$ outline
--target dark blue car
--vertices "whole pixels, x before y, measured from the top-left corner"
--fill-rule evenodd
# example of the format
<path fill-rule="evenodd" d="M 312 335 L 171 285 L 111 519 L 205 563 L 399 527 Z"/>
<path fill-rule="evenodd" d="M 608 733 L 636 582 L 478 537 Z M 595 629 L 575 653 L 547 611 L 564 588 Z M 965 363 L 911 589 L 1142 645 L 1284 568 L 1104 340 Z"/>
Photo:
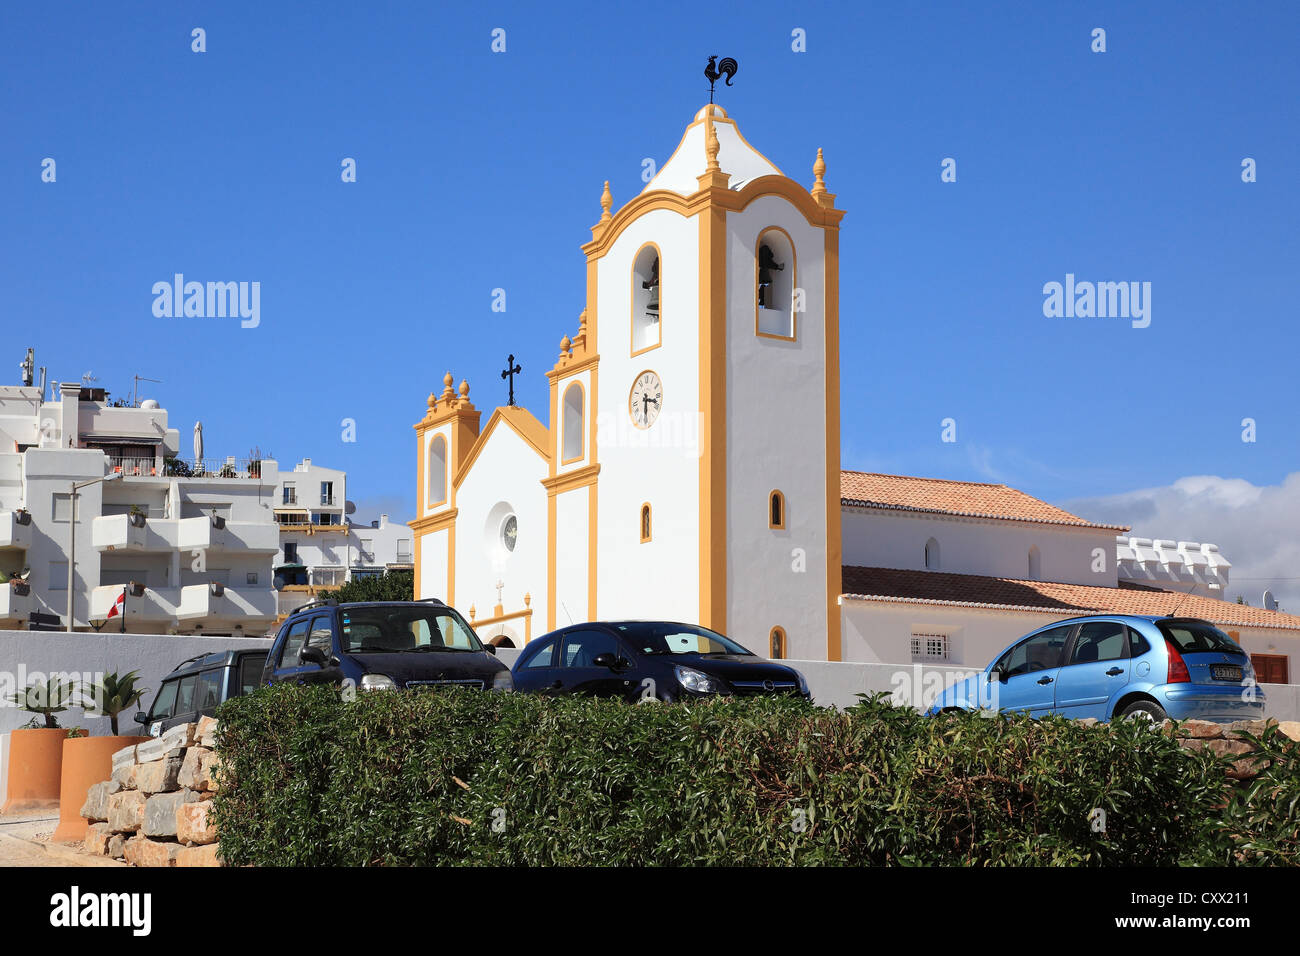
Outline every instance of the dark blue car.
<path fill-rule="evenodd" d="M 1266 696 L 1256 682 L 1254 669 L 1247 653 L 1215 625 L 1199 619 L 1125 615 L 1098 615 L 1058 621 L 1024 636 L 1002 651 L 983 672 L 956 682 L 941 694 L 927 713 L 977 709 L 1027 712 L 1033 716 L 1057 714 L 1073 718 L 1105 719 L 1142 714 L 1156 720 L 1193 718 L 1222 722 L 1264 717 Z"/>

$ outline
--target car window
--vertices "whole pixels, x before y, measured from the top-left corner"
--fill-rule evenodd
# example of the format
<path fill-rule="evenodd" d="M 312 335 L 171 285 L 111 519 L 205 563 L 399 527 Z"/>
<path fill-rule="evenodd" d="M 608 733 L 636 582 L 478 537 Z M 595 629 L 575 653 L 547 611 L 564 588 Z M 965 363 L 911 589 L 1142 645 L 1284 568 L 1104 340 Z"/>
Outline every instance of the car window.
<path fill-rule="evenodd" d="M 1066 625 L 1042 632 L 1015 646 L 999 661 L 999 669 L 1008 677 L 1056 667 L 1060 667 L 1064 646 L 1074 625 Z"/>
<path fill-rule="evenodd" d="M 1140 656 L 1146 653 L 1150 650 L 1150 646 L 1145 637 L 1145 636 L 1132 627 L 1128 628 L 1130 652 L 1130 657 L 1135 658 Z"/>
<path fill-rule="evenodd" d="M 621 654 L 621 649 L 616 638 L 602 631 L 588 630 L 568 632 L 563 638 L 561 656 L 561 666 L 570 667 L 589 667 L 596 666 L 594 660 L 597 655 L 604 653 Z"/>
<path fill-rule="evenodd" d="M 205 671 L 198 675 L 195 691 L 194 710 L 204 710 L 214 708 L 220 703 L 221 687 L 224 669 L 219 668 Z"/>
<path fill-rule="evenodd" d="M 195 692 L 198 681 L 198 675 L 194 674 L 180 679 L 178 688 L 176 705 L 172 715 L 187 714 L 194 711 Z"/>
<path fill-rule="evenodd" d="M 1081 625 L 1071 655 L 1070 664 L 1120 660 L 1128 657 L 1128 639 L 1125 626 L 1117 622 L 1094 621 Z"/>
<path fill-rule="evenodd" d="M 241 659 L 239 675 L 239 694 L 244 695 L 252 693 L 260 684 L 265 664 L 265 654 L 258 653 L 245 656 Z"/>
<path fill-rule="evenodd" d="M 556 645 L 556 641 L 550 641 L 525 651 L 524 656 L 519 665 L 521 669 L 536 668 L 541 668 L 553 666 L 554 650 Z"/>
<path fill-rule="evenodd" d="M 1157 621 L 1157 626 L 1163 635 L 1169 640 L 1183 653 L 1190 653 L 1211 651 L 1217 652 L 1242 653 L 1241 649 L 1228 635 L 1209 624 L 1194 622 L 1175 622 Z"/>
<path fill-rule="evenodd" d="M 354 654 L 457 650 L 462 651 L 482 651 L 482 646 L 470 627 L 450 608 L 430 604 L 357 605 L 341 609 L 342 633 L 341 645 L 346 653 Z"/>
<path fill-rule="evenodd" d="M 178 679 L 164 681 L 156 698 L 149 714 L 150 720 L 164 719 L 172 715 L 176 699 L 179 682 Z"/>
<path fill-rule="evenodd" d="M 330 614 L 316 616 L 312 618 L 309 633 L 306 644 L 322 651 L 327 657 L 333 653 L 333 630 Z"/>
<path fill-rule="evenodd" d="M 286 638 L 279 662 L 279 668 L 289 668 L 298 666 L 298 655 L 304 643 L 308 633 L 310 623 L 308 619 L 304 619 L 292 625 Z"/>

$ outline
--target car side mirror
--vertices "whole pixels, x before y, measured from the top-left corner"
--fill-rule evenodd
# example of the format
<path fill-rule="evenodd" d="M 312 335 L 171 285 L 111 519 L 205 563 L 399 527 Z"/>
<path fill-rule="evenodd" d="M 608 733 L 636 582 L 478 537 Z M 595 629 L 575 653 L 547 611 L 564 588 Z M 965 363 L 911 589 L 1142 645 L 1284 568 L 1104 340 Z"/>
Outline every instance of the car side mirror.
<path fill-rule="evenodd" d="M 303 664 L 310 663 L 322 668 L 326 666 L 328 662 L 325 653 L 318 647 L 306 645 L 299 652 L 299 662 Z"/>
<path fill-rule="evenodd" d="M 1005 672 L 999 669 L 995 668 L 989 671 L 988 678 L 989 681 L 997 680 L 999 682 L 1005 682 L 1006 678 Z"/>
<path fill-rule="evenodd" d="M 138 724 L 142 725 L 148 723 L 148 715 L 142 711 L 136 713 L 134 716 L 134 721 Z"/>
<path fill-rule="evenodd" d="M 620 660 L 616 655 L 610 652 L 605 652 L 595 655 L 593 662 L 594 665 L 613 669 L 619 666 Z"/>
<path fill-rule="evenodd" d="M 483 649 L 488 653 L 495 656 L 497 652 L 496 646 L 490 643 L 488 643 L 483 645 Z"/>

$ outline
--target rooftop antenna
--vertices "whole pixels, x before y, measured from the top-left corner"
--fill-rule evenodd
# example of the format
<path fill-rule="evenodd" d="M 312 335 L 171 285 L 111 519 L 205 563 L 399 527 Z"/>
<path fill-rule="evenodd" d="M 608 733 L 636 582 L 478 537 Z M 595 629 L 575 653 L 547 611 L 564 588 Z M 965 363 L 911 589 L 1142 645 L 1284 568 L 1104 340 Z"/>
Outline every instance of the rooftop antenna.
<path fill-rule="evenodd" d="M 132 407 L 139 407 L 138 390 L 139 383 L 143 381 L 158 384 L 162 384 L 161 380 L 156 380 L 138 375 L 133 375 Z"/>
<path fill-rule="evenodd" d="M 92 371 L 86 371 L 81 377 L 83 386 L 89 386 L 94 382 L 98 381 L 98 378 L 94 375 Z"/>
<path fill-rule="evenodd" d="M 1271 590 L 1267 589 L 1263 592 L 1262 605 L 1266 610 L 1275 611 L 1279 608 L 1279 603 Z"/>
<path fill-rule="evenodd" d="M 34 357 L 34 349 L 28 347 L 24 361 L 20 365 L 20 369 L 22 373 L 22 385 L 30 387 L 33 383 Z"/>

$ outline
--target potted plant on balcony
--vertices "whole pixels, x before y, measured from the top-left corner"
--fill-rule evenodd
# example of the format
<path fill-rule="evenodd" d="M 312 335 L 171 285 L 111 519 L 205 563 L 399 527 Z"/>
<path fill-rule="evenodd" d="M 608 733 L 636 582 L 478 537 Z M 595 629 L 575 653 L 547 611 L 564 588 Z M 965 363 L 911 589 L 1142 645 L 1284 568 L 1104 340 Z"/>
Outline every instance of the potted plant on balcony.
<path fill-rule="evenodd" d="M 24 526 L 31 524 L 31 513 L 24 507 L 21 508 L 15 509 L 14 513 L 16 524 Z"/>
<path fill-rule="evenodd" d="M 29 570 L 25 569 L 24 572 L 18 572 L 10 573 L 0 572 L 0 584 L 7 583 L 15 594 L 25 596 L 30 594 L 30 585 L 26 579 Z"/>
<path fill-rule="evenodd" d="M 59 800 L 63 744 L 68 732 L 59 726 L 56 714 L 65 711 L 74 701 L 76 689 L 74 684 L 53 676 L 44 682 L 34 681 L 25 689 L 9 696 L 9 702 L 36 716 L 29 726 L 13 731 L 10 736 L 6 801 L 0 812 L 5 813 L 56 806 Z M 44 726 L 37 726 L 39 720 L 43 720 Z"/>
<path fill-rule="evenodd" d="M 146 523 L 146 513 L 136 504 L 131 504 L 129 512 L 129 519 L 131 524 L 138 528 L 143 528 Z"/>
<path fill-rule="evenodd" d="M 51 838 L 52 842 L 76 842 L 85 838 L 87 823 L 80 815 L 89 787 L 111 777 L 113 754 L 125 748 L 150 739 L 142 736 L 119 734 L 118 715 L 136 706 L 148 690 L 135 686 L 139 676 L 138 670 L 126 674 L 108 673 L 92 684 L 83 684 L 81 688 L 82 704 L 87 718 L 109 718 L 111 735 L 96 737 L 69 737 L 63 743 L 60 782 L 60 823 Z"/>

